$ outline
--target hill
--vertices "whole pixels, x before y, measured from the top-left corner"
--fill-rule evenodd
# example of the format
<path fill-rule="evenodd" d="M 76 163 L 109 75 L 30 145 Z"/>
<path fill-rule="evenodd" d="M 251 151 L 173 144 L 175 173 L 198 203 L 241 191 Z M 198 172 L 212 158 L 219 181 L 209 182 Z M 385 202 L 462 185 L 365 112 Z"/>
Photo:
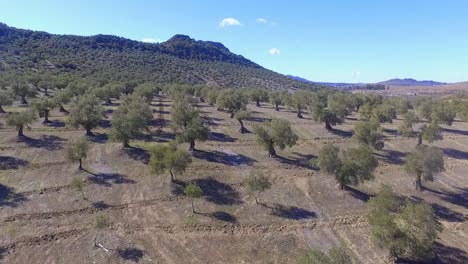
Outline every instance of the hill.
<path fill-rule="evenodd" d="M 306 89 L 315 89 L 317 85 L 302 82 L 264 68 L 242 56 L 233 53 L 221 43 L 206 41 L 197 41 L 185 35 L 176 35 L 167 41 L 159 44 L 145 43 L 111 35 L 80 36 L 70 35 L 58 35 L 35 31 L 14 28 L 0 22 L 0 73 L 38 71 L 97 79 L 150 81 L 161 83 L 208 84 L 223 87 L 252 87 Z"/>
<path fill-rule="evenodd" d="M 447 83 L 438 82 L 430 80 L 426 80 L 420 81 L 414 79 L 408 78 L 404 79 L 400 79 L 396 78 L 397 79 L 386 80 L 388 81 L 379 82 L 379 84 L 381 84 L 393 86 L 435 86 L 444 85 Z"/>

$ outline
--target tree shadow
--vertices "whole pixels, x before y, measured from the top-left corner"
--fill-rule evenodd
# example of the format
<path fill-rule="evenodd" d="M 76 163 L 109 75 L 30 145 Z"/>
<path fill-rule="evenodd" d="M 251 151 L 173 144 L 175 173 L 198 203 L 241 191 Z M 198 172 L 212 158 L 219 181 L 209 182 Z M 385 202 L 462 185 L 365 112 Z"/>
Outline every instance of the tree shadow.
<path fill-rule="evenodd" d="M 106 109 L 104 112 L 106 115 L 113 114 L 114 110 L 112 109 Z"/>
<path fill-rule="evenodd" d="M 337 136 L 348 138 L 352 137 L 353 133 L 352 131 L 346 131 L 335 128 L 331 129 L 333 130 L 329 130 L 329 132 Z"/>
<path fill-rule="evenodd" d="M 463 222 L 467 220 L 468 220 L 468 217 L 467 217 L 461 213 L 452 210 L 442 205 L 434 203 L 431 204 L 437 217 L 444 220 L 451 222 Z"/>
<path fill-rule="evenodd" d="M 352 195 L 355 198 L 360 200 L 364 202 L 368 202 L 370 198 L 374 197 L 376 195 L 369 194 L 354 188 L 350 186 L 346 186 L 345 188 L 348 193 Z"/>
<path fill-rule="evenodd" d="M 311 160 L 317 157 L 316 156 L 311 154 L 307 155 L 295 152 L 293 153 L 301 158 L 294 160 L 286 158 L 287 157 L 277 156 L 276 158 L 280 163 L 289 165 L 296 166 L 312 170 L 318 170 L 318 168 L 317 168 L 310 163 L 310 159 Z"/>
<path fill-rule="evenodd" d="M 399 151 L 388 149 L 386 150 L 385 151 L 385 156 L 379 155 L 381 154 L 375 154 L 385 158 L 385 160 L 389 163 L 399 165 L 403 164 L 405 162 L 404 158 L 406 157 L 407 153 L 406 153 Z"/>
<path fill-rule="evenodd" d="M 455 129 L 447 128 L 442 128 L 442 131 L 445 132 L 453 134 L 468 136 L 468 131 L 459 130 Z"/>
<path fill-rule="evenodd" d="M 250 117 L 245 119 L 246 121 L 257 122 L 263 123 L 264 122 L 269 122 L 273 119 L 270 118 L 258 117 Z"/>
<path fill-rule="evenodd" d="M 14 157 L 4 156 L 0 156 L 0 170 L 6 170 L 15 169 L 19 169 L 20 167 L 24 167 L 28 165 L 29 163 L 28 161 Z"/>
<path fill-rule="evenodd" d="M 163 110 L 153 109 L 152 110 L 153 113 L 162 114 L 169 115 L 170 113 L 170 111 Z"/>
<path fill-rule="evenodd" d="M 37 139 L 36 139 L 28 137 L 23 137 L 22 141 L 27 145 L 30 147 L 35 148 L 43 148 L 50 151 L 62 149 L 62 144 L 65 140 L 62 138 L 58 137 L 54 135 L 42 135 Z"/>
<path fill-rule="evenodd" d="M 92 177 L 88 177 L 88 181 L 91 183 L 101 185 L 108 187 L 111 187 L 113 183 L 114 184 L 135 184 L 136 182 L 135 180 L 129 179 L 126 178 L 125 175 L 118 173 L 93 173 L 89 171 L 85 170 L 85 171 L 90 174 L 94 176 Z"/>
<path fill-rule="evenodd" d="M 127 148 L 126 147 L 125 151 L 129 157 L 133 159 L 134 160 L 141 161 L 145 164 L 148 164 L 150 157 L 150 155 L 148 151 L 144 149 L 137 147 L 131 146 Z"/>
<path fill-rule="evenodd" d="M 468 152 L 463 151 L 451 148 L 444 148 L 443 150 L 444 154 L 452 158 L 457 159 L 461 159 L 465 160 L 468 159 Z"/>
<path fill-rule="evenodd" d="M 94 135 L 86 137 L 92 142 L 103 144 L 107 142 L 109 138 L 107 134 L 103 133 L 95 133 Z"/>
<path fill-rule="evenodd" d="M 65 127 L 65 122 L 58 120 L 52 120 L 52 122 L 50 123 L 44 124 L 49 127 L 61 128 Z"/>
<path fill-rule="evenodd" d="M 170 104 L 158 103 L 150 103 L 151 106 L 156 107 L 168 107 L 172 106 Z"/>
<path fill-rule="evenodd" d="M 194 152 L 193 151 L 193 156 L 196 158 L 205 160 L 211 162 L 218 163 L 230 166 L 252 165 L 257 161 L 253 159 L 244 155 L 235 153 L 233 152 L 232 154 L 224 152 L 217 151 L 213 151 L 209 152 L 207 151 L 199 150 Z"/>
<path fill-rule="evenodd" d="M 209 140 L 213 141 L 226 142 L 233 142 L 237 141 L 237 139 L 223 133 L 215 132 L 211 132 L 209 138 Z"/>
<path fill-rule="evenodd" d="M 221 182 L 211 177 L 202 179 L 198 179 L 194 181 L 203 191 L 203 197 L 208 201 L 217 204 L 229 205 L 242 204 L 242 201 L 238 192 L 229 185 Z"/>
<path fill-rule="evenodd" d="M 152 127 L 156 127 L 163 128 L 169 126 L 171 123 L 171 121 L 166 119 L 154 118 L 156 119 L 151 119 L 148 123 L 148 125 Z"/>
<path fill-rule="evenodd" d="M 107 119 L 103 119 L 99 121 L 98 126 L 102 128 L 111 128 L 112 126 L 111 120 Z"/>
<path fill-rule="evenodd" d="M 209 216 L 213 218 L 214 219 L 225 222 L 233 223 L 237 223 L 237 218 L 231 214 L 228 213 L 223 211 L 218 211 L 211 213 Z"/>
<path fill-rule="evenodd" d="M 396 136 L 398 135 L 398 131 L 397 129 L 383 128 L 383 131 L 386 133 Z"/>
<path fill-rule="evenodd" d="M 143 257 L 144 255 L 144 251 L 140 249 L 136 248 L 126 248 L 124 249 L 117 249 L 117 252 L 118 256 L 127 261 L 139 262 Z"/>
<path fill-rule="evenodd" d="M 165 142 L 172 141 L 176 139 L 176 137 L 175 133 L 171 133 L 166 131 L 160 130 L 153 133 L 156 138 L 155 141 L 160 142 Z"/>
<path fill-rule="evenodd" d="M 95 209 L 100 210 L 105 210 L 111 207 L 110 206 L 110 205 L 102 201 L 98 201 L 96 202 L 92 202 L 92 205 Z"/>
<path fill-rule="evenodd" d="M 438 242 L 434 242 L 434 249 L 437 255 L 436 259 L 433 263 L 453 264 L 458 263 L 468 263 L 468 254 L 464 250 L 444 245 Z"/>
<path fill-rule="evenodd" d="M 468 208 L 468 188 L 453 187 L 459 190 L 461 192 L 446 192 L 434 190 L 424 186 L 424 190 L 431 192 L 438 195 L 441 199 L 447 202 L 460 206 L 464 208 Z"/>
<path fill-rule="evenodd" d="M 15 193 L 14 188 L 6 186 L 2 184 L 0 184 L 0 206 L 16 207 L 23 202 L 27 201 L 28 200 L 24 195 Z"/>
<path fill-rule="evenodd" d="M 271 209 L 271 215 L 289 219 L 294 220 L 317 218 L 318 216 L 315 212 L 294 206 L 288 206 L 276 203 L 272 205 L 263 204 L 263 202 L 261 205 L 270 209 Z"/>

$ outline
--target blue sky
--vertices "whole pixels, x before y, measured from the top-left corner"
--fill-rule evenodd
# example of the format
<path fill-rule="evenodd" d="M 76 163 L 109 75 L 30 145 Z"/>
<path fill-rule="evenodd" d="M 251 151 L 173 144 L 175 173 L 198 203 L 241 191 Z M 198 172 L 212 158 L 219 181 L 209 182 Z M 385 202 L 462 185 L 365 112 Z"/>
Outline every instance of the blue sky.
<path fill-rule="evenodd" d="M 46 1 L 0 0 L 0 21 L 12 26 L 61 34 L 92 35 L 101 33 L 121 36 L 137 40 L 150 39 L 163 41 L 176 34 L 186 34 L 196 39 L 220 41 L 232 51 L 242 55 L 265 67 L 281 73 L 295 75 L 317 81 L 344 82 L 375 82 L 397 77 L 404 78 L 429 79 L 448 82 L 468 81 L 468 0 L 405 0 L 382 1 L 368 0 L 340 1 L 336 0 L 320 1 L 252 1 L 237 0 L 227 1 L 190 1 L 168 0 L 164 1 L 136 0 L 132 1 L 88 0 L 76 1 L 50 0 Z"/>

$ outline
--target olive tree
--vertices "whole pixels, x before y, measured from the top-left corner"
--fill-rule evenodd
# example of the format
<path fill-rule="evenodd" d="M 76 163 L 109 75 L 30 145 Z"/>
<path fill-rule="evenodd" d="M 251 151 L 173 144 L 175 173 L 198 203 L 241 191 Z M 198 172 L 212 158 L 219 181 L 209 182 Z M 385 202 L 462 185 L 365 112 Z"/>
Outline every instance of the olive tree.
<path fill-rule="evenodd" d="M 121 92 L 121 85 L 118 83 L 108 83 L 100 87 L 96 87 L 98 88 L 93 89 L 94 94 L 106 104 L 109 105 L 113 104 L 112 103 L 112 98 L 118 98 Z"/>
<path fill-rule="evenodd" d="M 36 119 L 36 115 L 35 111 L 31 110 L 26 110 L 26 111 L 10 113 L 6 116 L 6 123 L 8 126 L 15 127 L 18 132 L 17 136 L 20 138 L 24 137 L 24 133 L 23 132 L 25 127 L 29 128 L 29 124 L 30 124 Z"/>
<path fill-rule="evenodd" d="M 49 114 L 57 105 L 56 101 L 50 98 L 45 97 L 41 97 L 32 101 L 32 107 L 36 110 L 40 117 L 44 117 L 43 124 L 52 123 L 49 119 Z"/>
<path fill-rule="evenodd" d="M 240 133 L 244 134 L 249 132 L 245 127 L 243 121 L 243 120 L 251 117 L 251 113 L 247 111 L 243 110 L 239 111 L 237 111 L 234 116 L 235 119 L 237 119 L 240 125 Z"/>
<path fill-rule="evenodd" d="M 71 126 L 77 128 L 81 126 L 86 130 L 86 135 L 91 136 L 94 134 L 90 131 L 97 126 L 104 116 L 104 110 L 100 103 L 98 98 L 93 94 L 84 95 L 73 102 L 70 109 L 70 113 L 68 117 L 68 121 Z"/>
<path fill-rule="evenodd" d="M 295 145 L 296 141 L 298 140 L 298 136 L 294 133 L 291 127 L 289 122 L 285 120 L 273 119 L 272 121 L 266 124 L 260 125 L 255 125 L 254 128 L 256 134 L 257 142 L 265 148 L 268 152 L 269 156 L 273 158 L 277 156 L 276 154 L 275 147 L 277 147 L 282 150 L 287 146 L 291 147 Z"/>
<path fill-rule="evenodd" d="M 127 96 L 122 99 L 122 103 L 113 114 L 112 121 L 112 127 L 110 133 L 110 138 L 113 140 L 122 142 L 122 147 L 125 148 L 129 147 L 129 140 L 133 139 L 141 134 L 143 130 L 148 129 L 148 124 L 153 116 L 150 107 L 145 98 L 134 95 L 130 96 Z"/>
<path fill-rule="evenodd" d="M 265 89 L 257 88 L 252 88 L 254 89 L 250 89 L 249 94 L 251 100 L 255 102 L 257 107 L 261 107 L 261 102 L 268 102 L 268 93 Z"/>
<path fill-rule="evenodd" d="M 299 118 L 303 118 L 302 113 L 307 107 L 310 102 L 311 95 L 310 92 L 304 91 L 305 90 L 301 90 L 293 93 L 289 99 L 288 105 L 294 109 L 297 113 L 297 117 Z"/>
<path fill-rule="evenodd" d="M 64 107 L 64 105 L 70 103 L 71 100 L 74 95 L 71 89 L 65 88 L 66 89 L 62 89 L 54 94 L 54 97 L 53 97 L 58 107 L 59 107 L 59 111 L 63 113 L 68 113 L 68 112 Z"/>
<path fill-rule="evenodd" d="M 136 87 L 133 93 L 133 95 L 141 97 L 144 97 L 148 103 L 151 103 L 155 94 L 158 94 L 160 90 L 160 87 L 156 86 L 156 84 L 148 82 L 141 84 Z"/>
<path fill-rule="evenodd" d="M 314 160 L 313 161 L 314 165 L 318 166 L 320 170 L 330 175 L 334 175 L 340 168 L 341 164 L 341 160 L 339 156 L 340 149 L 332 144 L 325 144 L 321 149 L 318 154 L 318 157 Z"/>
<path fill-rule="evenodd" d="M 71 186 L 74 190 L 75 189 L 80 192 L 83 200 L 86 200 L 84 193 L 84 189 L 85 183 L 83 179 L 79 177 L 75 177 L 72 179 Z"/>
<path fill-rule="evenodd" d="M 186 195 L 191 198 L 192 198 L 191 204 L 192 208 L 192 213 L 196 213 L 194 205 L 194 201 L 196 198 L 200 198 L 203 194 L 203 190 L 197 185 L 195 183 L 191 183 L 186 186 L 185 185 L 184 191 L 185 195 Z"/>
<path fill-rule="evenodd" d="M 422 181 L 434 181 L 434 175 L 444 170 L 443 152 L 436 147 L 431 147 L 424 145 L 418 145 L 415 150 L 415 151 L 408 155 L 405 162 L 404 168 L 406 172 L 410 175 L 415 177 L 415 186 L 416 190 L 423 190 Z"/>
<path fill-rule="evenodd" d="M 343 191 L 347 185 L 356 185 L 359 183 L 373 179 L 373 171 L 377 168 L 378 164 L 377 159 L 373 155 L 372 150 L 368 146 L 362 145 L 355 148 L 351 148 L 346 150 L 342 152 L 342 156 L 340 164 L 337 171 L 335 173 L 335 177 L 340 186 Z"/>
<path fill-rule="evenodd" d="M 434 104 L 432 108 L 431 118 L 432 122 L 440 124 L 445 124 L 451 126 L 456 116 L 456 110 L 455 106 L 452 102 L 448 101 L 442 101 Z"/>
<path fill-rule="evenodd" d="M 378 122 L 374 120 L 370 121 L 361 121 L 357 122 L 354 128 L 354 132 L 352 138 L 355 141 L 361 144 L 367 145 L 374 149 L 378 150 L 382 150 L 384 146 L 383 136 L 381 132 L 381 128 Z"/>
<path fill-rule="evenodd" d="M 395 120 L 397 115 L 396 110 L 394 106 L 387 102 L 382 103 L 384 104 L 380 104 L 376 106 L 373 110 L 373 115 L 372 117 L 380 123 L 392 123 L 394 118 Z"/>
<path fill-rule="evenodd" d="M 400 124 L 398 128 L 398 132 L 402 134 L 403 136 L 410 137 L 414 134 L 413 125 L 419 121 L 416 114 L 412 111 L 409 111 L 404 114 L 404 118 L 402 123 Z"/>
<path fill-rule="evenodd" d="M 5 111 L 3 108 L 3 106 L 8 106 L 12 104 L 13 102 L 12 97 L 13 97 L 10 91 L 5 89 L 0 89 L 0 113 L 5 113 Z"/>
<path fill-rule="evenodd" d="M 344 118 L 349 112 L 349 107 L 347 104 L 346 94 L 336 93 L 327 95 L 323 93 L 315 93 L 312 97 L 310 105 L 310 109 L 312 117 L 316 122 L 324 122 L 326 130 L 333 130 L 332 125 L 341 124 Z"/>
<path fill-rule="evenodd" d="M 78 168 L 79 170 L 83 170 L 82 161 L 83 158 L 84 160 L 87 156 L 88 151 L 89 147 L 86 137 L 81 137 L 75 140 L 74 140 L 68 145 L 67 150 L 67 159 L 72 162 L 79 162 L 79 166 Z"/>
<path fill-rule="evenodd" d="M 203 141 L 207 140 L 209 135 L 209 130 L 200 117 L 198 111 L 192 106 L 187 104 L 183 102 L 175 102 L 172 107 L 172 111 L 171 115 L 173 124 L 173 127 L 177 134 L 176 138 L 178 142 L 183 143 L 189 143 L 189 151 L 195 151 L 195 140 Z"/>
<path fill-rule="evenodd" d="M 389 187 L 384 187 L 379 191 L 375 197 L 370 198 L 368 205 L 368 220 L 371 227 L 371 239 L 380 247 L 388 250 L 390 256 L 397 261 L 402 258 L 404 259 L 420 261 L 434 258 L 433 245 L 442 229 L 441 225 L 438 221 L 434 211 L 431 206 L 425 203 L 418 203 L 407 199 L 403 202 L 397 197 Z"/>
<path fill-rule="evenodd" d="M 176 144 L 172 143 L 168 144 L 161 144 L 154 147 L 150 149 L 151 156 L 149 161 L 149 165 L 153 173 L 159 175 L 167 171 L 169 171 L 171 178 L 171 182 L 175 180 L 175 174 L 180 174 L 184 172 L 192 161 L 190 154 L 187 152 L 178 148 Z"/>
<path fill-rule="evenodd" d="M 248 102 L 248 98 L 240 91 L 238 91 L 230 89 L 226 89 L 219 92 L 216 102 L 218 108 L 227 110 L 231 115 L 230 117 L 233 118 L 236 112 L 246 110 L 246 107 Z"/>
<path fill-rule="evenodd" d="M 286 98 L 285 93 L 288 93 L 285 91 L 280 91 L 274 90 L 276 91 L 271 91 L 268 96 L 269 98 L 270 103 L 275 107 L 275 111 L 279 111 L 279 106 L 285 104 L 286 102 Z"/>
<path fill-rule="evenodd" d="M 245 184 L 249 193 L 250 193 L 254 196 L 256 205 L 257 204 L 259 204 L 258 198 L 261 193 L 271 188 L 271 182 L 264 176 L 258 173 L 256 173 L 249 175 L 245 180 Z"/>
<path fill-rule="evenodd" d="M 431 122 L 431 123 L 427 125 L 427 124 L 422 125 L 419 132 L 418 133 L 418 145 L 421 145 L 423 142 L 423 140 L 428 142 L 431 143 L 437 140 L 441 140 L 442 138 L 441 130 L 437 123 Z"/>
<path fill-rule="evenodd" d="M 26 99 L 28 97 L 33 98 L 36 96 L 37 92 L 28 84 L 24 82 L 14 82 L 11 86 L 11 91 L 12 91 L 14 95 L 18 96 L 21 100 L 21 104 L 25 105 L 29 104 L 28 103 Z"/>

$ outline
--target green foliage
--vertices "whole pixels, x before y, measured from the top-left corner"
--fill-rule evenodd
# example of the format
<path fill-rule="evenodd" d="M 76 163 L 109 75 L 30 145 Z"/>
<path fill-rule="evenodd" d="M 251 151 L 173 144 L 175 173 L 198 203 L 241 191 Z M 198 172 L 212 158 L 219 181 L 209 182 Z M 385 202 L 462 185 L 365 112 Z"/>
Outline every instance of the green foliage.
<path fill-rule="evenodd" d="M 112 120 L 112 127 L 110 133 L 110 138 L 115 141 L 120 141 L 123 143 L 123 147 L 128 147 L 129 140 L 141 135 L 142 130 L 147 129 L 148 124 L 153 116 L 149 105 L 147 102 L 146 98 L 134 95 L 130 96 L 126 96 L 122 98 L 122 102 L 118 109 L 114 112 Z"/>
<path fill-rule="evenodd" d="M 403 136 L 408 137 L 412 136 L 414 134 L 413 125 L 415 123 L 419 121 L 416 114 L 412 111 L 407 111 L 404 115 L 404 119 L 402 123 L 399 125 L 398 130 Z"/>
<path fill-rule="evenodd" d="M 81 160 L 86 158 L 89 147 L 86 137 L 81 137 L 79 138 L 74 140 L 68 145 L 67 150 L 67 158 L 68 160 L 73 162 L 80 161 L 80 169 L 81 167 Z"/>
<path fill-rule="evenodd" d="M 395 120 L 396 118 L 396 110 L 394 106 L 387 102 L 384 103 L 376 106 L 373 110 L 373 115 L 372 117 L 376 120 L 381 123 L 386 123 L 384 122 L 392 123 L 394 118 Z"/>
<path fill-rule="evenodd" d="M 289 122 L 285 120 L 273 119 L 272 121 L 266 124 L 260 125 L 255 125 L 254 128 L 256 134 L 257 142 L 265 148 L 269 153 L 270 157 L 276 157 L 276 152 L 274 148 L 277 147 L 283 150 L 287 146 L 291 147 L 295 145 L 296 141 L 298 140 L 298 136 L 293 132 Z"/>
<path fill-rule="evenodd" d="M 387 98 L 387 102 L 392 105 L 398 115 L 403 115 L 407 113 L 411 108 L 412 110 L 412 105 L 410 101 L 407 99 L 403 97 L 392 97 L 388 99 Z"/>
<path fill-rule="evenodd" d="M 326 172 L 327 174 L 334 175 L 339 169 L 341 165 L 341 161 L 339 155 L 340 149 L 332 144 L 325 144 L 321 149 L 316 160 L 316 164 L 320 169 L 322 171 Z"/>
<path fill-rule="evenodd" d="M 28 104 L 28 102 L 26 100 L 27 97 L 31 97 L 32 98 L 36 96 L 37 92 L 31 86 L 24 82 L 15 82 L 11 84 L 11 90 L 13 93 L 15 95 L 21 98 L 21 103 L 24 104 Z"/>
<path fill-rule="evenodd" d="M 338 169 L 335 173 L 335 177 L 337 181 L 340 185 L 342 190 L 348 184 L 355 185 L 359 183 L 373 179 L 373 172 L 377 168 L 378 164 L 377 159 L 373 155 L 372 150 L 368 146 L 362 145 L 361 146 L 343 151 L 342 155 L 341 164 Z"/>
<path fill-rule="evenodd" d="M 268 92 L 264 89 L 258 88 L 254 88 L 249 90 L 249 95 L 251 100 L 255 102 L 257 107 L 260 107 L 260 103 L 263 102 L 268 102 L 269 98 L 268 97 Z"/>
<path fill-rule="evenodd" d="M 343 118 L 347 115 L 349 111 L 347 103 L 346 95 L 339 93 L 330 94 L 326 92 L 318 92 L 313 94 L 311 98 L 310 109 L 313 120 L 317 122 L 325 122 L 325 128 L 332 131 L 332 126 L 343 123 Z"/>
<path fill-rule="evenodd" d="M 53 97 L 56 103 L 61 109 L 63 111 L 64 111 L 63 107 L 64 105 L 69 103 L 74 95 L 71 89 L 72 88 L 65 88 L 55 93 Z"/>
<path fill-rule="evenodd" d="M 174 179 L 174 173 L 179 174 L 184 173 L 188 166 L 192 161 L 191 157 L 189 153 L 178 148 L 176 144 L 173 143 L 169 144 L 160 144 L 150 149 L 151 156 L 150 158 L 149 165 L 153 173 L 159 175 L 167 171 L 169 171 L 171 175 L 171 181 L 175 180 Z"/>
<path fill-rule="evenodd" d="M 383 136 L 381 130 L 379 123 L 375 121 L 371 121 L 363 122 L 365 121 L 360 121 L 356 123 L 353 134 L 352 139 L 361 144 L 367 145 L 374 149 L 378 150 L 382 150 L 384 146 Z"/>
<path fill-rule="evenodd" d="M 432 107 L 434 103 L 434 102 L 432 98 L 422 97 L 420 97 L 416 99 L 414 103 L 416 111 L 420 117 L 421 117 L 425 119 L 430 122 L 432 121 Z"/>
<path fill-rule="evenodd" d="M 271 182 L 264 176 L 261 173 L 257 172 L 258 173 L 253 173 L 246 178 L 245 180 L 245 184 L 249 192 L 254 195 L 256 203 L 258 204 L 258 198 L 261 193 L 271 188 Z"/>
<path fill-rule="evenodd" d="M 158 94 L 161 89 L 161 88 L 156 85 L 156 84 L 148 82 L 141 84 L 136 87 L 133 93 L 134 96 L 143 97 L 145 98 L 148 103 L 150 103 L 152 100 L 155 94 Z"/>
<path fill-rule="evenodd" d="M 430 143 L 431 143 L 437 140 L 441 140 L 442 138 L 441 130 L 439 126 L 435 123 L 430 123 L 429 125 L 425 124 L 420 128 L 420 136 L 421 140 L 420 143 L 422 143 L 422 140 L 426 141 Z"/>
<path fill-rule="evenodd" d="M 456 110 L 455 106 L 452 102 L 446 101 L 441 101 L 436 103 L 432 106 L 432 110 L 431 119 L 433 123 L 442 123 L 451 126 L 456 116 Z"/>
<path fill-rule="evenodd" d="M 193 198 L 199 198 L 203 195 L 203 191 L 202 190 L 199 186 L 194 183 L 191 183 L 186 186 L 185 185 L 184 192 L 186 196 Z"/>
<path fill-rule="evenodd" d="M 1 107 L 11 105 L 13 102 L 13 97 L 12 93 L 8 90 L 4 89 L 0 89 L 0 113 L 4 113 L 5 112 L 3 108 Z"/>
<path fill-rule="evenodd" d="M 360 107 L 358 111 L 359 119 L 360 120 L 369 121 L 371 118 L 373 114 L 373 107 L 368 103 L 366 103 L 361 106 Z"/>
<path fill-rule="evenodd" d="M 303 110 L 305 110 L 310 102 L 311 98 L 311 93 L 307 91 L 300 90 L 293 93 L 290 97 L 288 101 L 288 105 L 293 108 L 297 112 L 297 116 L 302 119 L 302 114 Z"/>
<path fill-rule="evenodd" d="M 275 110 L 278 111 L 279 111 L 279 106 L 287 103 L 287 91 L 270 91 L 269 95 L 268 95 L 270 103 L 275 106 Z"/>
<path fill-rule="evenodd" d="M 453 102 L 457 113 L 457 117 L 466 122 L 468 121 L 468 99 L 466 98 L 455 98 L 457 99 L 452 99 Z"/>
<path fill-rule="evenodd" d="M 8 126 L 15 127 L 15 128 L 18 132 L 18 137 L 21 137 L 25 135 L 23 135 L 23 131 L 24 127 L 29 127 L 28 125 L 32 123 L 36 118 L 36 114 L 35 111 L 31 110 L 26 110 L 26 111 L 11 113 L 8 114 L 5 119 L 7 127 Z"/>
<path fill-rule="evenodd" d="M 50 98 L 46 97 L 40 97 L 42 98 L 34 99 L 32 102 L 32 106 L 36 111 L 39 115 L 40 117 L 44 117 L 44 119 L 43 123 L 48 123 L 50 122 L 48 118 L 49 116 L 50 111 L 54 109 L 57 105 L 56 101 Z"/>
<path fill-rule="evenodd" d="M 108 227 L 109 223 L 108 215 L 103 213 L 99 214 L 98 214 L 96 218 L 96 228 L 99 229 L 103 229 L 107 227 Z"/>
<path fill-rule="evenodd" d="M 71 186 L 74 190 L 75 189 L 81 193 L 84 199 L 84 195 L 83 191 L 85 184 L 84 180 L 82 178 L 78 177 L 75 177 L 72 179 Z"/>
<path fill-rule="evenodd" d="M 240 91 L 231 89 L 227 89 L 219 92 L 216 102 L 216 104 L 219 108 L 224 109 L 231 113 L 232 115 L 239 111 L 244 110 L 246 110 L 247 102 L 248 104 L 248 99 L 245 95 L 245 94 Z"/>
<path fill-rule="evenodd" d="M 415 150 L 415 151 L 408 155 L 405 162 L 404 168 L 407 173 L 416 178 L 415 184 L 416 190 L 422 190 L 422 181 L 433 181 L 434 175 L 444 170 L 443 152 L 436 147 L 423 145 L 418 145 Z"/>
<path fill-rule="evenodd" d="M 112 103 L 111 98 L 115 98 L 119 97 L 120 94 L 122 89 L 122 85 L 123 84 L 114 82 L 112 83 L 108 83 L 104 85 L 101 87 L 94 88 L 93 91 L 96 96 L 107 104 L 111 104 Z"/>
<path fill-rule="evenodd" d="M 314 248 L 309 249 L 299 261 L 299 264 L 353 264 L 353 259 L 350 254 L 347 248 L 341 246 L 339 247 L 333 247 L 326 253 Z"/>
<path fill-rule="evenodd" d="M 433 257 L 432 247 L 437 237 L 437 235 L 442 229 L 431 206 L 427 204 L 414 202 L 408 199 L 403 204 L 389 187 L 384 187 L 375 197 L 371 198 L 368 204 L 368 217 L 371 228 L 371 235 L 373 240 L 381 247 L 389 250 L 391 256 L 398 258 L 403 258 L 411 260 L 423 260 Z"/>
<path fill-rule="evenodd" d="M 88 94 L 82 96 L 73 102 L 71 106 L 70 114 L 68 117 L 68 122 L 71 126 L 76 128 L 82 126 L 86 131 L 86 135 L 92 135 L 91 130 L 92 129 L 98 126 L 99 123 L 104 116 L 104 110 L 100 103 L 98 98 L 93 94 Z"/>

